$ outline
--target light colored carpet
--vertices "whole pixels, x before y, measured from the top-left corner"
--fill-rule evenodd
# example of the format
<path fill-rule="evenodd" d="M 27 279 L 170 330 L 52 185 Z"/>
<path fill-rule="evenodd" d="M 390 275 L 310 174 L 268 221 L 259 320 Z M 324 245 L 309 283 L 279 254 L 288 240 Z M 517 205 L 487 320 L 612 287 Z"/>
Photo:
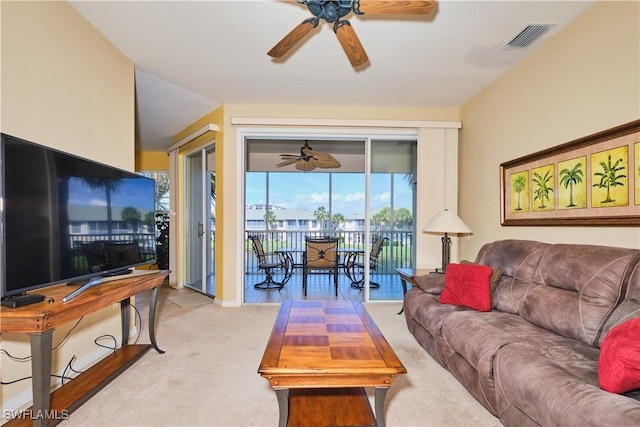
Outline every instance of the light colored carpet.
<path fill-rule="evenodd" d="M 62 423 L 63 427 L 80 426 L 277 426 L 278 408 L 276 398 L 267 381 L 256 373 L 279 307 L 275 305 L 251 305 L 235 308 L 223 308 L 212 304 L 197 308 L 184 314 L 159 321 L 157 335 L 159 346 L 167 352 L 162 354 L 151 351 L 71 415 L 69 420 Z M 365 306 L 407 369 L 409 374 L 401 376 L 392 384 L 386 399 L 386 420 L 388 426 L 501 426 L 500 422 L 470 396 L 452 375 L 438 365 L 417 343 L 406 327 L 404 317 L 395 314 L 400 308 L 400 304 L 372 304 Z"/>
<path fill-rule="evenodd" d="M 202 305 L 209 304 L 213 304 L 213 299 L 198 293 L 194 293 L 184 294 L 170 297 L 167 299 L 182 308 L 193 308 L 198 307 Z"/>

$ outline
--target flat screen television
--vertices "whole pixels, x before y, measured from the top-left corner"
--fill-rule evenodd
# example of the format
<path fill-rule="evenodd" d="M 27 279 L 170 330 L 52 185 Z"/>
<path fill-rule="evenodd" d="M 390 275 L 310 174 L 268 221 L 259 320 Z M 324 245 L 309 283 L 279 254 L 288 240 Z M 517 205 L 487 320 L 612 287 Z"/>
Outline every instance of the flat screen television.
<path fill-rule="evenodd" d="M 25 292 L 64 282 L 86 286 L 105 276 L 130 272 L 132 267 L 155 262 L 155 183 L 153 179 L 85 159 L 5 134 L 0 134 L 0 279 L 2 304 L 10 306 L 23 305 L 14 301 L 32 299 Z"/>

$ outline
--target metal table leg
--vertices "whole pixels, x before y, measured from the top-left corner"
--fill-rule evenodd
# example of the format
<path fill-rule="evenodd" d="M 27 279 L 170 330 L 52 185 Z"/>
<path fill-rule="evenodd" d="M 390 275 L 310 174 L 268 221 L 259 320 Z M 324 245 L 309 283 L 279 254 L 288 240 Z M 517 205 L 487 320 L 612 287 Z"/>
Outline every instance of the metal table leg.
<path fill-rule="evenodd" d="M 279 408 L 279 424 L 278 422 L 279 427 L 286 427 L 288 420 L 288 415 L 289 407 L 288 409 L 289 397 L 289 389 L 275 389 L 277 399 Z"/>
<path fill-rule="evenodd" d="M 33 403 L 31 415 L 33 419 L 33 427 L 44 427 L 48 425 L 48 419 L 50 400 L 52 353 L 52 336 L 54 328 L 41 333 L 29 333 L 31 350 L 32 386 Z"/>
<path fill-rule="evenodd" d="M 157 345 L 155 337 L 155 327 L 156 323 L 155 320 L 157 300 L 157 296 L 159 287 L 152 288 L 149 310 L 149 335 L 151 344 L 155 350 L 159 353 L 163 354 L 166 351 L 161 350 Z"/>
<path fill-rule="evenodd" d="M 407 284 L 405 279 L 401 277 L 401 282 L 403 290 L 403 296 L 406 295 L 407 291 Z M 400 311 L 397 314 L 399 315 L 403 313 L 404 307 L 402 307 Z"/>
<path fill-rule="evenodd" d="M 375 409 L 376 427 L 385 427 L 384 408 L 384 403 L 388 387 L 375 387 Z"/>
<path fill-rule="evenodd" d="M 129 340 L 130 322 L 130 298 L 126 298 L 120 302 L 121 316 L 122 340 L 122 346 L 127 345 Z"/>

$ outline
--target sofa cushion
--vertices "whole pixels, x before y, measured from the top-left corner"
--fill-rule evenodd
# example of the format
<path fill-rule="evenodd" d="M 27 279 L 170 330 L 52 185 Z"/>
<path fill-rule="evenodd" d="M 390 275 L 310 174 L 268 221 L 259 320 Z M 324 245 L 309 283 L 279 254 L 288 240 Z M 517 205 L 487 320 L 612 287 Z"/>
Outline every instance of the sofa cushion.
<path fill-rule="evenodd" d="M 626 292 L 624 285 L 638 257 L 638 250 L 594 245 L 582 245 L 556 244 L 547 247 L 539 263 L 540 286 L 533 287 L 527 292 L 519 314 L 531 322 L 566 337 L 577 339 L 591 345 L 596 345 L 608 319 L 616 306 L 623 298 Z"/>
<path fill-rule="evenodd" d="M 524 414 L 537 425 L 546 426 L 637 426 L 640 422 L 640 403 L 633 398 L 610 393 L 603 390 L 598 386 L 597 371 L 598 349 L 576 340 L 564 338 L 564 342 L 558 341 L 556 345 L 544 347 L 530 343 L 516 343 L 505 346 L 498 353 L 495 359 L 495 384 L 497 405 L 499 416 L 505 425 L 517 425 L 522 422 L 509 417 L 519 412 Z"/>
<path fill-rule="evenodd" d="M 480 250 L 475 260 L 476 263 L 487 265 L 500 269 L 503 275 L 513 277 L 525 281 L 533 281 L 537 269 L 538 263 L 544 250 L 551 245 L 537 241 L 517 240 L 511 240 L 507 239 L 485 244 Z"/>
<path fill-rule="evenodd" d="M 622 301 L 613 311 L 611 315 L 605 324 L 599 339 L 598 345 L 600 346 L 602 340 L 606 335 L 610 329 L 626 321 L 640 316 L 640 262 L 638 262 L 630 273 L 626 288 L 626 295 Z"/>
<path fill-rule="evenodd" d="M 600 386 L 605 390 L 614 393 L 623 393 L 640 388 L 640 317 L 625 322 L 611 329 L 602 342 L 598 366 L 598 374 Z"/>
<path fill-rule="evenodd" d="M 496 288 L 498 285 L 502 276 L 502 271 L 498 268 L 490 266 L 492 269 L 492 273 L 490 279 L 490 290 L 493 292 Z M 481 265 L 467 260 L 464 260 L 460 262 L 460 264 L 464 264 Z"/>
<path fill-rule="evenodd" d="M 466 310 L 466 308 L 459 306 L 439 304 L 437 296 L 424 292 L 418 288 L 412 288 L 405 294 L 403 307 L 407 318 L 413 319 L 425 329 L 433 336 L 439 336 L 442 327 L 442 323 L 450 316 L 452 312 Z"/>
<path fill-rule="evenodd" d="M 525 296 L 531 287 L 538 284 L 535 277 L 539 262 L 545 249 L 551 245 L 545 243 L 522 240 L 503 240 L 485 244 L 480 250 L 475 260 L 478 264 L 489 265 L 502 271 L 502 277 L 492 296 L 492 304 L 495 309 L 509 313 L 518 314 Z"/>
<path fill-rule="evenodd" d="M 489 311 L 491 308 L 491 299 L 490 280 L 492 273 L 492 268 L 484 265 L 470 264 L 457 264 L 453 263 L 448 265 L 445 274 L 445 285 L 440 297 L 440 303 L 458 305 L 475 309 L 481 311 Z"/>
<path fill-rule="evenodd" d="M 436 295 L 440 294 L 444 286 L 444 274 L 429 274 L 418 276 L 414 279 L 416 286 L 425 292 L 431 294 Z"/>

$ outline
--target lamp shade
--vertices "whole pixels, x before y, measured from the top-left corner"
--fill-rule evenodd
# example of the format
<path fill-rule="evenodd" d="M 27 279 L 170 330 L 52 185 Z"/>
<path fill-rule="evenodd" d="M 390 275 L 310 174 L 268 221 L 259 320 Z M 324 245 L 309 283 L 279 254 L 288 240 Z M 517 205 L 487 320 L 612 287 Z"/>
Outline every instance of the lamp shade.
<path fill-rule="evenodd" d="M 423 228 L 422 232 L 433 233 L 470 233 L 472 232 L 464 222 L 454 213 L 445 209 L 434 216 L 427 225 Z"/>

